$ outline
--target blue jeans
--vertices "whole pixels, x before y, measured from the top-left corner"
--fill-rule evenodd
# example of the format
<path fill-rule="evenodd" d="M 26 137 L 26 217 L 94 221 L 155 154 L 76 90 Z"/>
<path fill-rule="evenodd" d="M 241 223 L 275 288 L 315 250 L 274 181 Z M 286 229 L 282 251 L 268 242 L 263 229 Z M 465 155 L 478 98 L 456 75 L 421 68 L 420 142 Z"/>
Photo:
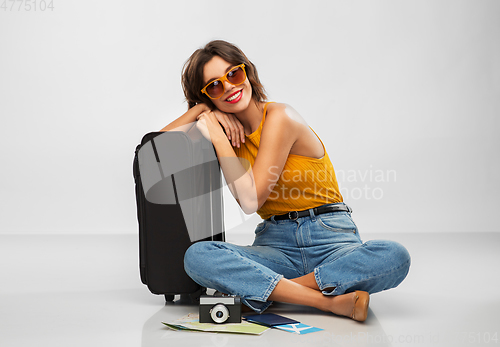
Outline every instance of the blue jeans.
<path fill-rule="evenodd" d="M 300 277 L 313 272 L 318 286 L 324 295 L 338 295 L 357 290 L 367 291 L 371 294 L 395 287 L 401 283 L 408 273 L 410 264 L 410 254 L 400 243 L 382 240 L 362 242 L 355 224 L 349 212 L 334 212 L 316 215 L 310 209 L 310 215 L 296 220 L 265 220 L 256 226 L 255 232 L 256 236 L 252 246 L 240 246 L 222 242 L 209 241 L 195 243 L 186 252 L 184 262 L 186 272 L 196 282 L 202 286 L 226 293 L 240 296 L 243 303 L 259 313 L 263 312 L 271 303 L 268 298 L 279 281 L 284 277 L 290 279 Z"/>

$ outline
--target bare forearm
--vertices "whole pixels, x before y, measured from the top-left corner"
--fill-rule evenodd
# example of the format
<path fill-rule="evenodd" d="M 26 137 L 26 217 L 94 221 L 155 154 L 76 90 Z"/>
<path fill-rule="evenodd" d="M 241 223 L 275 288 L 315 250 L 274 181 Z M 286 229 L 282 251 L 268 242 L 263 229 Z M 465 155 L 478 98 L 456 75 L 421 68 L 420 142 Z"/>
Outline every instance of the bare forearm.
<path fill-rule="evenodd" d="M 181 116 L 166 126 L 159 131 L 170 131 L 181 127 L 185 125 L 190 124 L 196 121 L 198 116 L 203 112 L 210 110 L 205 104 L 197 104 Z"/>
<path fill-rule="evenodd" d="M 254 178 L 250 166 L 246 168 L 242 164 L 236 155 L 228 139 L 226 138 L 221 138 L 212 142 L 216 150 L 220 165 L 233 196 L 236 198 L 244 212 L 249 214 L 254 212 L 259 208 L 258 204 L 257 191 Z"/>

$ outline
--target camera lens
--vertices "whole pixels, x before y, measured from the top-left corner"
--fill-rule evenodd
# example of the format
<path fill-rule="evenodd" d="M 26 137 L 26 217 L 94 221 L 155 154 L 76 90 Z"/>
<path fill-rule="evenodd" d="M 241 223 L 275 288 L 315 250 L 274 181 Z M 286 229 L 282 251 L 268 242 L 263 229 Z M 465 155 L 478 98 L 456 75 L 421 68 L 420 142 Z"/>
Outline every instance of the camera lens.
<path fill-rule="evenodd" d="M 210 314 L 212 319 L 215 323 L 224 323 L 229 317 L 229 311 L 225 305 L 221 304 L 217 304 L 210 310 Z"/>

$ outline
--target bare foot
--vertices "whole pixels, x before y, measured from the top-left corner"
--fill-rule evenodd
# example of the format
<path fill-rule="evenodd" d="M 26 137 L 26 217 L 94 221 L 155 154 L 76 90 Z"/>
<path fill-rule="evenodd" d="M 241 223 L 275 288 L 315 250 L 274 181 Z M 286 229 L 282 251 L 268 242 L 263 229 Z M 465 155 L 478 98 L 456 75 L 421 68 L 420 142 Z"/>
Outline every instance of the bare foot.
<path fill-rule="evenodd" d="M 367 292 L 361 291 L 335 296 L 324 295 L 322 292 L 288 279 L 282 278 L 277 284 L 268 299 L 270 301 L 284 302 L 288 303 L 304 305 L 317 308 L 324 311 L 331 312 L 338 315 L 346 316 L 358 321 L 365 321 L 368 309 L 369 295 Z"/>

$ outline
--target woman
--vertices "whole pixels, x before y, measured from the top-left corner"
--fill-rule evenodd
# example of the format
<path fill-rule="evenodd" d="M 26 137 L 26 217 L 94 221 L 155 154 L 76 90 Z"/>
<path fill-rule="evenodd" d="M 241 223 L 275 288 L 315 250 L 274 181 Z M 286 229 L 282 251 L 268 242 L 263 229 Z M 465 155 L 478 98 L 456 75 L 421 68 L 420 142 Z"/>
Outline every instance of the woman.
<path fill-rule="evenodd" d="M 314 132 L 290 106 L 277 103 L 265 103 L 266 95 L 255 68 L 239 48 L 224 41 L 213 41 L 193 53 L 184 66 L 182 84 L 190 110 L 161 130 L 168 131 L 196 122 L 198 128 L 214 145 L 225 178 L 232 193 L 245 213 L 257 212 L 264 220 L 256 228 L 254 245 L 245 247 L 222 242 L 201 242 L 193 244 L 185 254 L 185 268 L 190 277 L 202 286 L 239 296 L 246 305 L 260 314 L 274 301 L 306 305 L 361 321 L 366 319 L 370 294 L 395 287 L 407 276 L 411 257 L 402 245 L 389 241 L 361 241 L 357 228 L 351 218 L 351 209 L 343 203 L 332 164 L 322 142 Z"/>

